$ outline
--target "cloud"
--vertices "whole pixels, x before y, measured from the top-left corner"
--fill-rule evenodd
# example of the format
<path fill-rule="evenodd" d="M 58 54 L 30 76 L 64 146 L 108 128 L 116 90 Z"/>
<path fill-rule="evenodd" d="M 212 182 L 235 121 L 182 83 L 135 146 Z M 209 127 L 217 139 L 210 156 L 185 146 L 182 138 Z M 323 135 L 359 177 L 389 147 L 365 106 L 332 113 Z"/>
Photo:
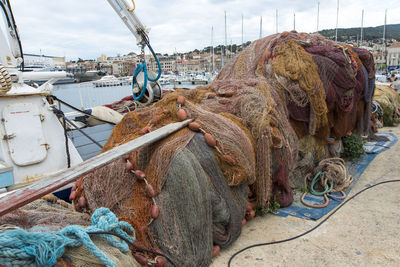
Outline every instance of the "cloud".
<path fill-rule="evenodd" d="M 164 53 L 183 52 L 192 50 L 196 48 L 200 49 L 211 44 L 211 27 L 214 27 L 214 45 L 224 44 L 224 10 L 227 14 L 227 43 L 241 43 L 242 15 L 244 26 L 244 41 L 252 41 L 259 37 L 260 16 L 263 16 L 263 35 L 275 34 L 275 13 L 278 8 L 278 31 L 293 30 L 293 14 L 296 13 L 296 31 L 315 32 L 317 23 L 317 0 L 302 1 L 294 0 L 285 0 L 281 1 L 271 0 L 248 1 L 238 0 L 168 0 L 136 0 L 136 13 L 146 26 L 151 28 L 150 37 L 152 45 L 157 52 Z M 14 14 L 22 40 L 24 51 L 28 53 L 42 53 L 47 55 L 64 56 L 68 59 L 85 58 L 96 58 L 102 54 L 113 56 L 117 54 L 125 54 L 131 51 L 139 52 L 135 39 L 111 7 L 106 0 L 77 0 L 59 1 L 37 0 L 11 0 Z M 388 8 L 388 24 L 400 23 L 400 7 L 397 0 L 380 1 L 376 0 L 361 0 L 345 1 L 341 0 L 340 4 L 339 27 L 358 27 L 361 23 L 361 10 L 365 9 L 364 20 L 364 27 L 382 25 L 384 20 L 384 9 Z M 320 16 L 319 29 L 334 28 L 336 23 L 336 6 L 337 0 L 320 0 Z"/>

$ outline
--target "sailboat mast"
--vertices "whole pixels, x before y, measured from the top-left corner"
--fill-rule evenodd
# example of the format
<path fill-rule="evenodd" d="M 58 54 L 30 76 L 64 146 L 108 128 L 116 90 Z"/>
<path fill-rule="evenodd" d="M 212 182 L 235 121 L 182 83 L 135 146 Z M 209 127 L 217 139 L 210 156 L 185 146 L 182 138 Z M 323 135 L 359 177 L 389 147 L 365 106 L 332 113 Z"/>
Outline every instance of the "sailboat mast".
<path fill-rule="evenodd" d="M 384 25 L 383 30 L 383 39 L 382 37 L 383 47 L 384 59 L 385 68 L 387 68 L 387 62 L 386 45 L 386 30 L 387 14 L 387 9 L 385 9 Z"/>
<path fill-rule="evenodd" d="M 260 18 L 260 30 L 259 37 L 261 40 L 262 36 L 262 15 Z"/>
<path fill-rule="evenodd" d="M 319 30 L 319 12 L 320 2 L 318 2 L 317 9 L 317 33 Z"/>
<path fill-rule="evenodd" d="M 213 38 L 213 27 L 212 25 L 211 34 L 211 42 L 212 58 L 212 73 L 213 73 L 215 69 L 214 57 L 214 53 Z"/>
<path fill-rule="evenodd" d="M 363 42 L 363 25 L 364 13 L 364 9 L 362 9 L 362 15 L 361 22 L 361 26 L 360 41 L 360 46 L 362 46 Z"/>
<path fill-rule="evenodd" d="M 339 9 L 339 0 L 337 0 L 337 10 L 336 23 L 336 27 L 335 38 L 336 43 L 337 41 L 338 29 L 338 25 Z"/>
<path fill-rule="evenodd" d="M 243 46 L 244 38 L 243 40 L 244 32 L 244 26 L 243 13 L 242 16 L 242 38 L 241 43 Z"/>
<path fill-rule="evenodd" d="M 278 33 L 278 9 L 276 9 L 276 33 Z"/>
<path fill-rule="evenodd" d="M 293 30 L 296 30 L 296 16 L 294 11 L 293 27 Z"/>

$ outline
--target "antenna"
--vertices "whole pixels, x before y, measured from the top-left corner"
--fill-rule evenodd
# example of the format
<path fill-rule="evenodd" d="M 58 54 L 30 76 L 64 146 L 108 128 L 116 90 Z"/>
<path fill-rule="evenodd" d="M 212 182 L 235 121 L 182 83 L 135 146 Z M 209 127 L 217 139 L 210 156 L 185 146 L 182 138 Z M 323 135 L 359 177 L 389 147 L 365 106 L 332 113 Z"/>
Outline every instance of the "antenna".
<path fill-rule="evenodd" d="M 337 0 L 337 10 L 336 23 L 336 27 L 335 40 L 337 43 L 338 28 L 338 24 L 339 10 L 339 0 Z"/>
<path fill-rule="evenodd" d="M 362 46 L 363 42 L 363 25 L 364 13 L 364 9 L 362 9 L 362 15 L 361 22 L 361 26 L 360 41 L 360 46 Z"/>
<path fill-rule="evenodd" d="M 319 11 L 320 3 L 318 0 L 317 11 L 317 33 L 319 30 Z"/>
<path fill-rule="evenodd" d="M 260 18 L 260 33 L 259 37 L 261 40 L 262 36 L 262 15 Z"/>

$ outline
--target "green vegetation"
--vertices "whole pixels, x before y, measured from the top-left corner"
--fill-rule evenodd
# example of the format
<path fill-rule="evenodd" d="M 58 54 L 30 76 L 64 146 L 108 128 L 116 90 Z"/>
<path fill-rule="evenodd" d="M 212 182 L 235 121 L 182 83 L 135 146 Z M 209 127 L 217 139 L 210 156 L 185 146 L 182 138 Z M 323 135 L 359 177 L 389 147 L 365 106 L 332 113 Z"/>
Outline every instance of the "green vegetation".
<path fill-rule="evenodd" d="M 344 149 L 344 151 L 341 156 L 345 159 L 347 159 L 353 162 L 357 160 L 364 152 L 363 141 L 358 135 L 352 134 L 350 136 L 346 136 L 342 138 L 343 145 Z"/>
<path fill-rule="evenodd" d="M 341 29 L 343 28 L 338 29 L 338 41 L 357 40 L 358 35 L 360 39 L 360 36 L 361 28 L 353 28 Z M 382 39 L 383 35 L 383 26 L 379 26 L 375 27 L 368 27 L 364 28 L 363 33 L 364 35 L 363 40 L 370 41 Z M 392 24 L 390 25 L 386 25 L 386 39 L 393 39 L 400 40 L 400 24 Z M 333 39 L 335 38 L 335 29 L 330 29 L 326 30 L 323 30 L 318 33 L 328 38 Z"/>

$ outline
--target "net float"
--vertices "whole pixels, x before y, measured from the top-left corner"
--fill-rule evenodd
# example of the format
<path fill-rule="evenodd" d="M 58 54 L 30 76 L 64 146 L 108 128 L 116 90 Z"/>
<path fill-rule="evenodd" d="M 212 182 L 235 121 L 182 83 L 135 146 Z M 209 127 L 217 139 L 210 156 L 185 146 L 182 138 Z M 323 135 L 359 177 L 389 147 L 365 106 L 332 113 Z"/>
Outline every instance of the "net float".
<path fill-rule="evenodd" d="M 218 101 L 220 104 L 226 104 L 230 103 L 230 100 L 226 98 L 223 98 Z"/>
<path fill-rule="evenodd" d="M 156 262 L 155 267 L 162 267 L 167 263 L 167 259 L 165 257 L 161 256 L 156 256 L 155 260 Z"/>
<path fill-rule="evenodd" d="M 130 161 L 126 161 L 125 166 L 127 170 L 133 170 L 133 165 Z"/>
<path fill-rule="evenodd" d="M 147 266 L 148 265 L 148 261 L 147 258 L 142 255 L 137 254 L 133 254 L 133 255 L 135 259 L 139 264 Z"/>
<path fill-rule="evenodd" d="M 212 257 L 213 257 L 217 256 L 220 251 L 220 249 L 221 249 L 219 245 L 215 245 L 213 248 Z"/>
<path fill-rule="evenodd" d="M 216 94 L 214 93 L 210 93 L 207 95 L 207 99 L 212 99 L 216 97 Z"/>
<path fill-rule="evenodd" d="M 152 205 L 151 210 L 151 216 L 153 219 L 157 219 L 159 215 L 159 207 L 156 205 Z"/>
<path fill-rule="evenodd" d="M 86 205 L 86 198 L 82 196 L 81 196 L 78 201 L 79 206 L 81 207 L 85 207 Z"/>
<path fill-rule="evenodd" d="M 69 198 L 70 201 L 74 200 L 76 197 L 76 191 L 74 190 L 72 190 L 70 195 Z"/>
<path fill-rule="evenodd" d="M 136 170 L 135 173 L 136 178 L 142 181 L 146 178 L 146 174 L 142 171 L 140 170 Z"/>
<path fill-rule="evenodd" d="M 150 128 L 147 126 L 146 126 L 140 130 L 139 133 L 141 135 L 142 135 L 146 134 L 150 132 Z"/>
<path fill-rule="evenodd" d="M 177 100 L 177 104 L 183 105 L 185 102 L 185 97 L 183 96 L 178 96 Z"/>
<path fill-rule="evenodd" d="M 146 188 L 145 188 L 147 196 L 150 198 L 153 198 L 155 196 L 155 192 L 152 185 L 150 184 L 146 184 Z"/>
<path fill-rule="evenodd" d="M 201 126 L 200 123 L 196 122 L 192 122 L 188 124 L 189 129 L 196 132 L 200 131 Z"/>
<path fill-rule="evenodd" d="M 177 115 L 180 121 L 186 120 L 188 116 L 186 111 L 183 109 L 179 109 L 177 113 Z"/>
<path fill-rule="evenodd" d="M 214 147 L 216 146 L 216 142 L 217 143 L 215 138 L 209 133 L 207 133 L 204 135 L 205 141 L 209 146 Z"/>

